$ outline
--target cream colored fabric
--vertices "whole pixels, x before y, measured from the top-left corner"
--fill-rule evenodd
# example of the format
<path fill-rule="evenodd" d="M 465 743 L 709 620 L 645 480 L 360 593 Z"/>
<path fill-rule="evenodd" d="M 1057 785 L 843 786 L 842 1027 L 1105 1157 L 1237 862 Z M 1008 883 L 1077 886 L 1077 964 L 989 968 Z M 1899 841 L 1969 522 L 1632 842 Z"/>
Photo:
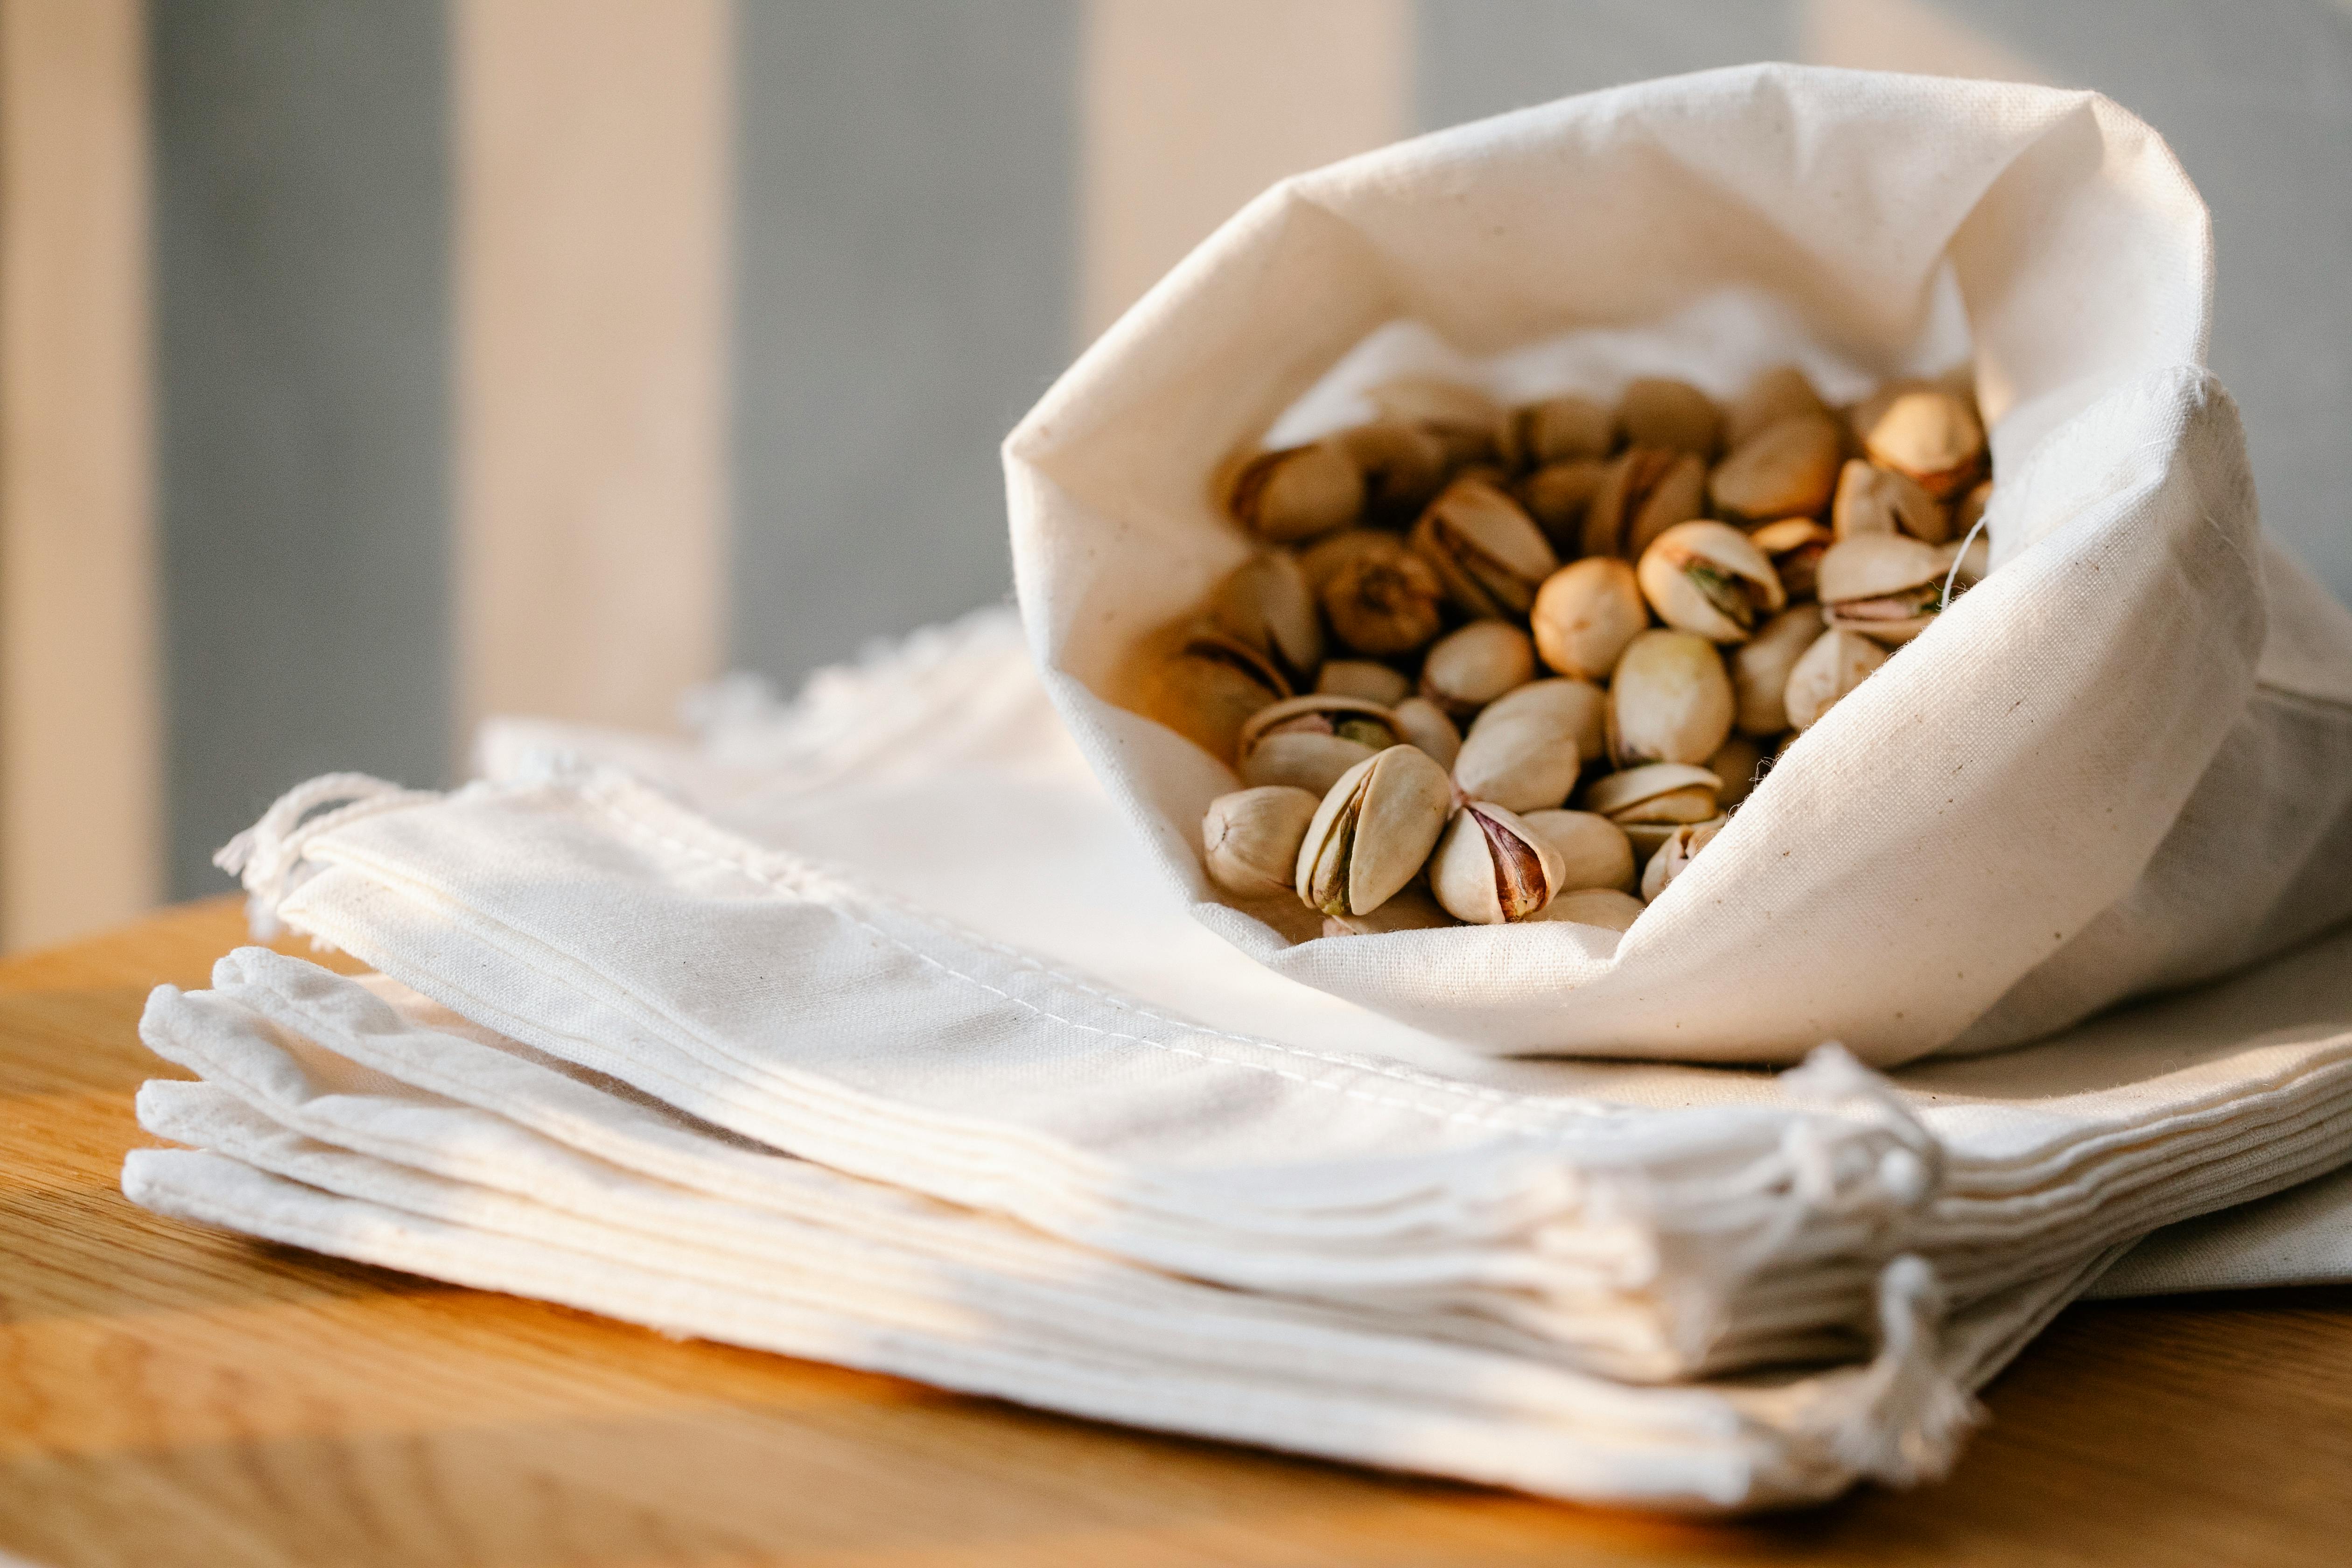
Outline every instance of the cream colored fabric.
<path fill-rule="evenodd" d="M 1006 458 L 1021 603 L 1050 695 L 1147 849 L 1150 876 L 1184 895 L 1201 923 L 1273 971 L 1474 1050 L 1785 1062 L 1832 1037 L 1877 1064 L 2046 1035 L 2123 996 L 2210 977 L 2293 944 L 2352 914 L 2352 625 L 2262 541 L 2235 410 L 2203 370 L 2212 265 L 2206 210 L 2155 133 L 2093 93 L 1769 65 L 1639 84 L 1460 128 L 1283 183 L 1237 216 L 1090 350 L 1007 440 Z M 1214 511 L 1205 477 L 1397 324 L 1433 337 L 1500 392 L 1573 385 L 1606 395 L 1641 370 L 1684 372 L 1720 393 L 1792 343 L 1837 394 L 1885 374 L 1934 368 L 1969 341 L 1997 460 L 1992 575 L 1798 742 L 1697 864 L 1623 937 L 1559 922 L 1298 942 L 1266 912 L 1227 907 L 1205 882 L 1192 838 L 1205 804 L 1236 782 L 1213 758 L 1110 701 L 1140 640 L 1188 613 L 1249 543 Z"/>

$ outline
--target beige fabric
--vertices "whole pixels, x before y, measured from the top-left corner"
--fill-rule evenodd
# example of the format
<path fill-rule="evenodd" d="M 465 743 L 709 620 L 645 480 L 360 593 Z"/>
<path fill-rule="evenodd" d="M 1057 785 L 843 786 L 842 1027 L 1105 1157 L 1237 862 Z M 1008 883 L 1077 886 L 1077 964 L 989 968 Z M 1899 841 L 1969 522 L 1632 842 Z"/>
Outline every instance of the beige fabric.
<path fill-rule="evenodd" d="M 2204 978 L 2281 949 L 2352 913 L 2351 630 L 2261 538 L 2235 410 L 2202 370 L 2212 266 L 2205 209 L 2155 133 L 2093 93 L 1769 65 L 1595 93 L 1424 139 L 1276 185 L 1196 252 L 1082 359 L 1006 443 L 1022 608 L 1050 694 L 1164 882 L 1183 893 L 1200 922 L 1275 972 L 1482 1053 L 1566 1052 L 1726 1061 L 1788 1061 L 1829 1037 L 1881 1064 L 2046 1035 L 2124 995 Z M 1773 323 L 1851 381 L 1934 366 L 1965 319 L 2001 480 L 1990 515 L 1995 573 L 1799 742 L 1697 864 L 1624 936 L 1559 923 L 1301 942 L 1213 894 L 1192 845 L 1202 807 L 1235 782 L 1213 758 L 1109 701 L 1139 642 L 1188 610 L 1249 545 L 1213 508 L 1204 478 L 1383 330 L 1412 321 L 1503 389 L 1534 363 L 1602 394 L 1644 367 L 1645 334 L 1694 317 Z M 1690 373 L 1722 392 L 1748 368 L 1732 358 Z"/>

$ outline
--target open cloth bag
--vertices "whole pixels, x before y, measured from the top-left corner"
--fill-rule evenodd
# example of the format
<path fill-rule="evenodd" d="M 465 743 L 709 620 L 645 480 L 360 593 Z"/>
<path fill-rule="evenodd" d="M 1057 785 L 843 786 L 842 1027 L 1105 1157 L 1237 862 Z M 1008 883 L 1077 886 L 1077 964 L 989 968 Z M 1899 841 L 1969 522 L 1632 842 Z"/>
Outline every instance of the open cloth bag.
<path fill-rule="evenodd" d="M 1591 94 L 1410 142 L 1279 184 L 1219 230 L 1094 346 L 1007 439 L 1005 454 L 1021 607 L 1051 696 L 1111 795 L 1202 924 L 1277 973 L 1479 1050 L 1785 1063 L 1832 1037 L 1877 1065 L 2037 1038 L 2123 998 L 2223 974 L 2352 916 L 2352 619 L 2262 535 L 2235 407 L 2204 368 L 2213 262 L 2206 208 L 2152 130 L 2092 92 L 1772 65 L 1716 71 Z M 1238 783 L 1217 759 L 1118 703 L 1137 648 L 1192 609 L 1252 545 L 1213 503 L 1208 476 L 1299 404 L 1337 364 L 1404 322 L 1506 394 L 1614 393 L 1634 374 L 1679 374 L 1722 395 L 1776 358 L 1800 358 L 1833 395 L 1971 352 L 1995 459 L 1991 574 L 1799 740 L 1700 858 L 1624 935 L 1561 921 L 1294 941 L 1273 917 L 1229 905 L 1203 876 L 1196 839 L 1206 805 Z"/>

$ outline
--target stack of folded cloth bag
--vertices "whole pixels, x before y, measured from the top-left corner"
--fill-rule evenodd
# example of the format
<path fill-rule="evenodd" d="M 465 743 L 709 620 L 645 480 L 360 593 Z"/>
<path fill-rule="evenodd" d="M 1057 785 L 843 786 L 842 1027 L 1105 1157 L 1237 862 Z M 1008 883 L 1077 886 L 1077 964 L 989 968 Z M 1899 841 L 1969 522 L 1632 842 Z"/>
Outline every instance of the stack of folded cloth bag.
<path fill-rule="evenodd" d="M 2234 412 L 2200 367 L 2211 293 L 2204 209 L 2147 128 L 2087 94 L 1761 67 L 1595 95 L 1414 143 L 1276 188 L 1186 263 L 1067 375 L 1007 445 L 1022 618 L 993 609 L 821 677 L 790 704 L 737 684 L 704 694 L 694 742 L 509 721 L 482 736 L 479 782 L 444 795 L 338 774 L 296 788 L 225 851 L 263 929 L 290 927 L 373 968 L 356 979 L 257 947 L 223 960 L 207 992 L 157 991 L 142 1028 L 154 1051 L 196 1076 L 145 1086 L 142 1124 L 175 1145 L 131 1152 L 124 1190 L 151 1209 L 346 1258 L 1053 1410 L 1584 1500 L 1693 1510 L 1783 1505 L 1940 1473 L 1975 1418 L 1974 1391 L 2077 1295 L 2352 1276 L 2352 959 L 2339 911 L 2352 811 L 2352 622 L 2260 539 Z M 1300 943 L 1212 899 L 1187 837 L 1231 775 L 1204 752 L 1099 699 L 1112 661 L 1246 551 L 1202 498 L 1210 469 L 1385 321 L 1412 319 L 1492 355 L 1591 309 L 1653 322 L 1743 279 L 1811 313 L 1791 330 L 1894 359 L 1906 335 L 1968 316 L 1999 463 L 1990 576 L 1806 736 L 1633 930 L 1461 928 Z M 1946 1047 L 2030 970 L 2030 997 L 1978 1046 L 2040 1042 L 1875 1071 L 1811 1031 L 1820 1016 L 1901 1021 L 1898 1047 L 1847 1032 L 1882 1065 Z M 1523 1055 L 1550 1021 L 1648 1028 L 1645 1062 Z M 1675 1064 L 1685 998 L 1717 1062 L 1737 1058 L 1752 1001 L 1756 1066 Z M 1922 889 L 1936 921 L 1874 924 Z"/>

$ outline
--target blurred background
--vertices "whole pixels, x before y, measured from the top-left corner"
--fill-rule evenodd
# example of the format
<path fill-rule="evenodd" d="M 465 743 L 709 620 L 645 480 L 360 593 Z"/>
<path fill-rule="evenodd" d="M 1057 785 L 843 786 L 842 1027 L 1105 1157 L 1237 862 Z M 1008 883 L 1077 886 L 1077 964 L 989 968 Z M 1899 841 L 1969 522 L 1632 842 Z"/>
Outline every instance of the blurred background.
<path fill-rule="evenodd" d="M 2352 0 L 0 0 L 0 946 L 60 940 L 164 900 L 227 889 L 209 854 L 285 787 L 317 772 L 356 768 L 425 785 L 463 778 L 470 728 L 492 711 L 667 728 L 682 690 L 732 668 L 781 681 L 1008 591 L 997 441 L 1072 356 L 1217 223 L 1273 179 L 1417 132 L 1633 79 L 1766 58 L 2095 86 L 2165 132 L 2215 212 L 2221 279 L 2212 363 L 2243 405 L 2267 523 L 2343 597 L 2352 597 L 2343 478 L 2352 431 Z"/>

